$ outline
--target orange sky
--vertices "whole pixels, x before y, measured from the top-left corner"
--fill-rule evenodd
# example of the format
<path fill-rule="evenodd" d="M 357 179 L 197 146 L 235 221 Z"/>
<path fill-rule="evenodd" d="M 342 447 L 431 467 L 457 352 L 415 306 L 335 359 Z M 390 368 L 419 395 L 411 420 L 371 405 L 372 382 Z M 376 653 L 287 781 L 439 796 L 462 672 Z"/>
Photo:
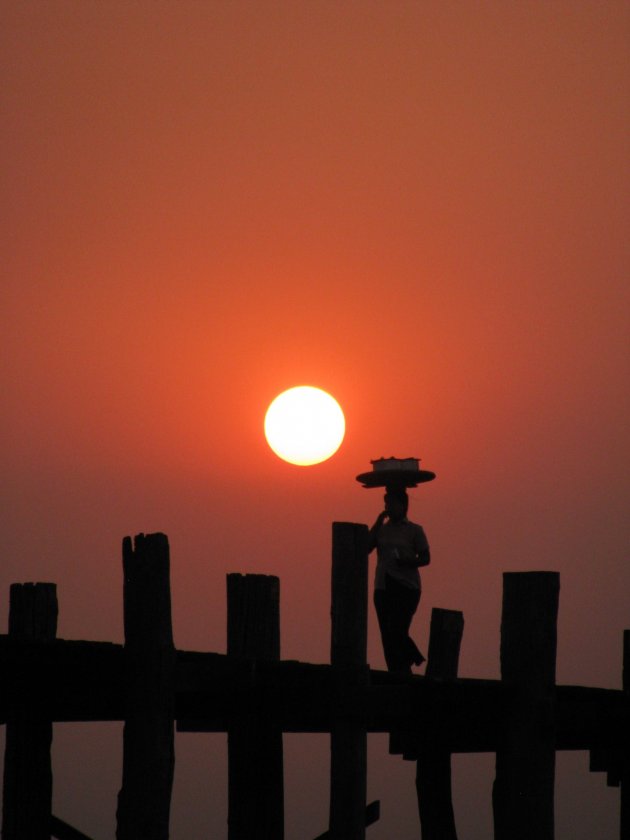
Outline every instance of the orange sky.
<path fill-rule="evenodd" d="M 269 572 L 282 576 L 282 655 L 316 662 L 328 659 L 330 522 L 334 519 L 368 522 L 379 512 L 379 495 L 361 489 L 353 479 L 379 455 L 418 455 L 439 479 L 412 493 L 411 516 L 424 524 L 434 552 L 413 632 L 425 648 L 431 606 L 463 609 L 466 621 L 460 671 L 464 676 L 497 677 L 502 571 L 546 568 L 561 571 L 558 681 L 619 687 L 622 630 L 630 625 L 628 543 L 628 183 L 629 7 L 623 2 L 309 2 L 122 2 L 5 0 L 0 11 L 3 117 L 2 395 L 3 556 L 0 572 L 0 618 L 4 626 L 11 581 L 56 580 L 61 607 L 60 636 L 122 641 L 120 539 L 141 531 L 165 530 L 171 541 L 174 632 L 178 647 L 225 649 L 225 572 Z M 119 737 L 56 727 L 58 813 L 99 840 L 111 838 L 119 773 Z M 347 436 L 335 458 L 314 468 L 291 467 L 271 454 L 261 433 L 265 409 L 276 393 L 301 383 L 330 390 L 346 412 Z M 172 838 L 223 837 L 225 815 L 222 740 L 179 735 Z M 558 839 L 591 838 L 594 824 L 615 830 L 618 797 L 579 755 L 558 757 Z M 327 814 L 326 742 L 287 738 L 287 840 L 323 831 Z M 385 741 L 371 739 L 370 796 L 383 801 L 383 817 L 369 837 L 414 836 L 416 817 L 411 766 L 385 756 Z M 479 840 L 489 834 L 491 759 L 457 759 L 455 785 L 463 840 Z M 85 746 L 98 768 L 78 796 L 75 763 Z M 369 662 L 384 665 L 371 615 Z M 483 801 L 483 813 L 467 816 L 470 801 Z M 315 774 L 310 794 L 298 790 Z"/>

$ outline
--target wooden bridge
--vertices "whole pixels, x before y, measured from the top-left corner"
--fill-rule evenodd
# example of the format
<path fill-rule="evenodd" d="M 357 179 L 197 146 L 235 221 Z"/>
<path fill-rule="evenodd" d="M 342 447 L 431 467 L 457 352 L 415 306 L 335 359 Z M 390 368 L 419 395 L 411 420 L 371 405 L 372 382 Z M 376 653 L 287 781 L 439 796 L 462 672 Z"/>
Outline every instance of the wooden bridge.
<path fill-rule="evenodd" d="M 625 630 L 622 688 L 617 690 L 555 685 L 555 671 L 559 575 L 548 571 L 504 574 L 500 680 L 461 679 L 456 676 L 464 616 L 458 611 L 433 609 L 426 676 L 405 676 L 370 669 L 367 665 L 367 526 L 334 522 L 332 546 L 331 664 L 325 665 L 280 660 L 279 579 L 273 576 L 228 574 L 228 654 L 180 651 L 174 648 L 171 621 L 168 539 L 160 533 L 123 540 L 125 645 L 56 639 L 57 603 L 54 583 L 13 584 L 10 595 L 9 634 L 0 637 L 0 723 L 7 725 L 2 840 L 90 840 L 51 812 L 52 778 L 50 751 L 54 721 L 124 721 L 122 783 L 117 806 L 117 840 L 164 840 L 168 838 L 175 730 L 228 732 L 228 840 L 282 840 L 284 833 L 282 732 L 331 733 L 329 828 L 316 840 L 365 840 L 367 826 L 379 818 L 379 802 L 366 803 L 367 733 L 390 732 L 390 750 L 414 762 L 422 840 L 457 840 L 451 796 L 450 755 L 459 752 L 495 752 L 496 775 L 492 796 L 496 840 L 552 840 L 554 833 L 554 771 L 556 750 L 590 750 L 591 770 L 606 772 L 608 784 L 620 786 L 620 839 L 630 840 L 630 631 Z"/>

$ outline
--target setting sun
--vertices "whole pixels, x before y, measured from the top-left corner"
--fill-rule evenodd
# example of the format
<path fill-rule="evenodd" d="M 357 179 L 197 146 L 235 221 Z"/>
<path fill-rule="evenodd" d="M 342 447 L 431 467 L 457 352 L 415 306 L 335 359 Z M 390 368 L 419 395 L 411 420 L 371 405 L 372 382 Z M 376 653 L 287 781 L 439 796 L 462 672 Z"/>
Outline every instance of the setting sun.
<path fill-rule="evenodd" d="M 310 386 L 298 386 L 283 392 L 272 401 L 265 416 L 264 428 L 267 442 L 276 455 L 290 463 L 302 466 L 307 466 L 319 463 L 331 457 L 341 445 L 345 431 L 345 421 L 343 413 L 337 401 L 330 395 L 321 389 Z"/>

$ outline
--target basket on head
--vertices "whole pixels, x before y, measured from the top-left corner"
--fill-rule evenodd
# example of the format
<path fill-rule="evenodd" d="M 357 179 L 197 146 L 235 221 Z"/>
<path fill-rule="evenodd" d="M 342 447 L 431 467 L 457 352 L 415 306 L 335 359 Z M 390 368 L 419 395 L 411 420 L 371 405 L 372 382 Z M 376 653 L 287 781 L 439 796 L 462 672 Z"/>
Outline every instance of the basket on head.
<path fill-rule="evenodd" d="M 419 458 L 397 458 L 393 457 L 371 460 L 372 471 L 357 475 L 355 479 L 367 489 L 379 487 L 385 487 L 392 490 L 413 487 L 435 479 L 436 474 L 430 471 L 419 469 Z"/>

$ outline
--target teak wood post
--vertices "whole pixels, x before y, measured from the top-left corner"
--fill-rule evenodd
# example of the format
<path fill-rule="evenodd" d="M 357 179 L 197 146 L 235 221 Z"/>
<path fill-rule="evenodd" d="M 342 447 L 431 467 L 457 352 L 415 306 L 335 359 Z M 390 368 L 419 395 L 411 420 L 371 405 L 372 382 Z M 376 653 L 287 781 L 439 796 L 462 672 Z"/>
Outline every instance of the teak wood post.
<path fill-rule="evenodd" d="M 136 535 L 133 545 L 130 537 L 123 539 L 125 658 L 126 682 L 126 708 L 123 738 L 123 766 L 122 787 L 118 796 L 116 840 L 168 840 L 170 807 L 174 768 L 174 675 L 175 655 L 172 632 L 169 569 L 169 544 L 165 534 Z"/>
<path fill-rule="evenodd" d="M 6 840 L 50 840 L 52 790 L 52 772 L 50 751 L 52 740 L 52 723 L 38 712 L 38 697 L 27 697 L 18 718 L 7 721 L 4 772 L 2 838 Z M 58 609 L 55 583 L 26 583 L 10 585 L 9 635 L 17 640 L 53 641 L 56 637 Z"/>
<path fill-rule="evenodd" d="M 451 770 L 451 753 L 431 740 L 431 731 L 423 733 L 418 753 L 416 783 L 422 840 L 457 840 L 456 829 L 452 801 Z M 426 677 L 441 680 L 456 680 L 460 649 L 464 623 L 463 612 L 434 608 L 432 611 Z"/>
<path fill-rule="evenodd" d="M 620 840 L 630 840 L 630 705 L 630 630 L 625 630 L 623 636 L 623 666 L 622 685 L 626 701 L 626 713 L 624 723 L 624 729 L 622 733 L 622 752 L 620 798 Z"/>
<path fill-rule="evenodd" d="M 331 662 L 336 671 L 336 716 L 331 725 L 331 756 L 329 829 L 331 840 L 365 840 L 367 758 L 367 740 L 364 714 L 359 699 L 369 680 L 367 664 L 367 560 L 368 530 L 366 525 L 335 522 L 333 526 L 332 549 Z"/>
<path fill-rule="evenodd" d="M 495 840 L 554 840 L 554 822 L 555 733 L 554 718 L 554 700 L 559 588 L 559 574 L 552 572 L 504 573 L 503 603 L 501 629 L 501 677 L 511 695 L 506 712 L 505 728 L 501 735 L 496 757 L 496 774 L 493 793 Z"/>
<path fill-rule="evenodd" d="M 259 712 L 236 709 L 228 728 L 228 840 L 282 840 L 284 833 L 283 752 L 282 731 Z M 227 652 L 230 657 L 253 660 L 251 676 L 255 678 L 257 661 L 278 661 L 280 657 L 279 584 L 278 576 L 228 574 L 227 579 Z"/>

